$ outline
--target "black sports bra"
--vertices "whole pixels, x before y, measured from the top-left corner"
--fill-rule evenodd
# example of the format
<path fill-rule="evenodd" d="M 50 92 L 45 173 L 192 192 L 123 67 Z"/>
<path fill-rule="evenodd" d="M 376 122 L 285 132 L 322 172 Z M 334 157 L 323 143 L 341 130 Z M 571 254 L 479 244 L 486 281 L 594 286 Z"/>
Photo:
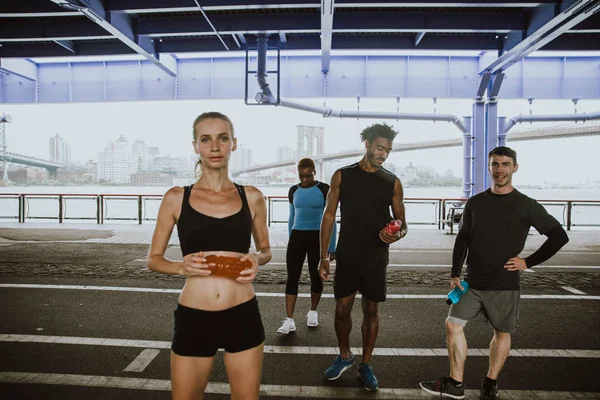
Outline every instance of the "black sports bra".
<path fill-rule="evenodd" d="M 245 254 L 249 252 L 251 242 L 252 226 L 252 218 L 243 186 L 235 184 L 242 201 L 242 208 L 236 213 L 223 218 L 212 217 L 196 211 L 189 203 L 192 185 L 184 187 L 184 194 L 181 212 L 177 225 L 180 244 L 183 255 L 203 251 L 231 251 Z"/>

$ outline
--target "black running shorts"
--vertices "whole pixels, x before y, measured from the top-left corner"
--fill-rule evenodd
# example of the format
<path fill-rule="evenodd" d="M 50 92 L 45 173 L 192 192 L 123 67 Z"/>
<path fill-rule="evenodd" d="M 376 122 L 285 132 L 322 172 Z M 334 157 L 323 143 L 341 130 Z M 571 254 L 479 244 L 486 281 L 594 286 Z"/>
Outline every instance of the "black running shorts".
<path fill-rule="evenodd" d="M 230 353 L 239 352 L 253 348 L 264 342 L 265 334 L 256 296 L 253 299 L 228 309 L 220 311 L 209 311 L 191 308 L 178 304 L 174 314 L 174 332 L 172 344 L 172 351 L 176 354 L 182 356 L 205 357 L 213 357 L 220 348 Z"/>
<path fill-rule="evenodd" d="M 336 299 L 347 297 L 359 291 L 364 298 L 376 302 L 383 302 L 386 300 L 387 284 L 386 274 L 387 270 L 387 266 L 366 266 L 351 264 L 337 260 L 334 278 L 334 295 Z"/>

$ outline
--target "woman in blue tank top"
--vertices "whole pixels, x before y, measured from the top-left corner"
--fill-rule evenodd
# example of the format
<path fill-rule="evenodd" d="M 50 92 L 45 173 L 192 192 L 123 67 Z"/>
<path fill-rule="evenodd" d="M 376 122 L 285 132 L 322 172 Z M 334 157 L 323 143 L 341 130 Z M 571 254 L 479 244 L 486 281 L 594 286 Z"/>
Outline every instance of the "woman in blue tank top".
<path fill-rule="evenodd" d="M 297 166 L 300 182 L 290 188 L 288 195 L 289 205 L 289 212 L 288 231 L 289 237 L 286 252 L 286 265 L 287 269 L 286 294 L 285 301 L 287 314 L 277 332 L 283 334 L 288 334 L 297 330 L 293 316 L 298 293 L 298 287 L 304 262 L 307 257 L 309 274 L 311 283 L 311 305 L 306 317 L 306 325 L 311 328 L 318 327 L 318 314 L 316 310 L 323 291 L 323 283 L 318 273 L 318 269 L 320 257 L 320 225 L 327 196 L 329 185 L 315 180 L 315 165 L 313 159 L 305 158 L 299 161 Z M 332 261 L 335 257 L 336 228 L 334 223 L 334 230 L 330 241 L 329 254 L 323 255 Z"/>
<path fill-rule="evenodd" d="M 161 204 L 148 258 L 148 267 L 155 272 L 185 276 L 185 282 L 174 314 L 175 318 L 171 357 L 171 375 L 173 400 L 201 398 L 212 372 L 215 354 L 219 348 L 224 349 L 224 361 L 233 399 L 258 399 L 262 368 L 264 341 L 264 329 L 252 283 L 259 267 L 271 259 L 264 196 L 257 188 L 236 185 L 228 178 L 228 162 L 237 145 L 232 123 L 228 117 L 218 112 L 206 112 L 195 119 L 193 126 L 193 146 L 200 159 L 197 165 L 201 167 L 201 175 L 196 183 L 188 187 L 173 187 L 165 195 Z M 167 260 L 164 255 L 172 232 L 176 224 L 184 261 Z M 241 262 L 247 266 L 236 278 L 221 276 L 214 262 L 216 256 L 222 256 L 217 260 L 227 260 L 216 264 L 226 268 Z M 254 237 L 256 252 L 250 253 L 251 236 Z"/>

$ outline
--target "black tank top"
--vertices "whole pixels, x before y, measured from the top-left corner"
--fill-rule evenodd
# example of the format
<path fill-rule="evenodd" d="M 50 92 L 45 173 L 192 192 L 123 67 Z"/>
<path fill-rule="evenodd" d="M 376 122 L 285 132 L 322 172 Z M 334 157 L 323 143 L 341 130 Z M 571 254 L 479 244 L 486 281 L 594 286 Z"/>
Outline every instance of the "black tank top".
<path fill-rule="evenodd" d="M 183 256 L 200 251 L 231 251 L 245 254 L 249 252 L 251 242 L 252 226 L 252 218 L 243 186 L 235 184 L 242 201 L 242 207 L 237 213 L 223 218 L 212 217 L 199 212 L 192 208 L 189 201 L 192 188 L 192 185 L 184 187 L 184 194 L 180 217 L 177 223 L 178 235 Z"/>
<path fill-rule="evenodd" d="M 389 246 L 379 238 L 379 233 L 392 218 L 390 211 L 393 195 L 396 176 L 388 170 L 381 168 L 372 173 L 365 171 L 356 163 L 340 169 L 341 175 L 340 198 L 341 220 L 339 240 L 336 251 L 336 259 L 351 264 L 369 266 L 383 266 L 389 263 Z"/>

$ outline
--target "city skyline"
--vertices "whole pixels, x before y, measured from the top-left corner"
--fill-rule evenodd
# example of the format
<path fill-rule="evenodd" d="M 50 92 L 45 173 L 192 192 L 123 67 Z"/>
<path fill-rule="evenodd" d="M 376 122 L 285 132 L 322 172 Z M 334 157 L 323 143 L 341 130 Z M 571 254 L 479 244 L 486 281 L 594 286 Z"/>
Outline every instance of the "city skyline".
<path fill-rule="evenodd" d="M 45 182 L 80 183 L 84 184 L 101 183 L 129 184 L 136 186 L 172 185 L 174 176 L 183 179 L 193 177 L 189 165 L 196 165 L 197 155 L 190 157 L 189 162 L 183 157 L 160 156 L 160 149 L 156 146 L 150 146 L 142 139 L 138 138 L 132 143 L 122 134 L 115 140 L 108 140 L 103 152 L 97 152 L 97 158 L 88 160 L 84 167 L 70 163 L 70 145 L 58 134 L 49 138 L 49 159 L 64 163 L 66 167 L 60 168 L 56 176 L 50 176 L 44 170 L 38 171 L 33 168 L 19 167 L 17 163 L 11 166 L 12 176 L 23 183 Z M 277 161 L 289 162 L 306 157 L 315 158 L 323 154 L 325 138 L 324 127 L 300 125 L 297 129 L 296 147 L 278 147 Z M 445 186 L 450 182 L 443 178 L 455 179 L 452 171 L 446 171 L 443 175 L 428 166 L 413 166 L 412 162 L 403 167 L 387 162 L 383 165 L 389 170 L 395 173 L 405 182 L 418 181 L 422 174 L 431 185 L 431 178 Z M 248 184 L 293 183 L 297 180 L 294 164 L 282 168 L 259 171 L 243 175 L 236 178 L 239 182 Z M 240 145 L 232 155 L 230 165 L 233 171 L 252 166 L 252 150 Z M 317 178 L 328 182 L 335 171 L 348 162 L 341 160 L 332 160 L 317 164 Z M 454 181 L 457 186 L 461 183 Z"/>
<path fill-rule="evenodd" d="M 329 119 L 313 114 L 277 107 L 247 107 L 239 100 L 178 101 L 18 105 L 6 104 L 3 111 L 13 116 L 13 122 L 7 126 L 9 151 L 47 159 L 47 152 L 39 142 L 48 140 L 47 131 L 58 132 L 72 147 L 73 162 L 86 163 L 108 139 L 124 135 L 130 138 L 142 139 L 157 146 L 161 153 L 188 159 L 193 158 L 192 137 L 192 122 L 199 113 L 210 110 L 219 110 L 230 116 L 233 121 L 239 147 L 252 151 L 252 161 L 257 164 L 277 161 L 278 148 L 295 146 L 297 125 L 322 126 L 325 132 L 325 154 L 361 149 L 359 132 L 370 124 L 384 121 L 347 119 Z M 516 183 L 531 184 L 550 182 L 569 184 L 600 181 L 600 171 L 589 167 L 589 160 L 595 159 L 595 149 L 600 147 L 600 137 L 577 138 L 508 143 L 518 151 L 521 168 L 515 176 Z M 391 154 L 389 161 L 397 165 L 403 165 L 410 161 L 416 164 L 430 165 L 438 171 L 452 170 L 455 176 L 462 176 L 462 149 L 458 147 Z M 420 141 L 458 138 L 462 135 L 452 124 L 409 121 L 387 121 L 401 131 L 395 141 L 396 146 Z M 542 114 L 574 112 L 572 102 L 564 100 L 535 100 L 531 106 L 526 100 L 500 100 L 499 115 Z M 437 113 L 470 114 L 471 100 L 438 99 L 435 108 Z M 431 99 L 402 99 L 399 106 L 403 112 L 433 112 L 434 105 Z M 381 99 L 361 98 L 361 110 L 396 110 L 396 99 Z M 578 102 L 578 112 L 590 112 L 600 108 L 600 101 L 587 100 Z M 356 100 L 347 99 L 328 99 L 335 107 L 348 109 L 356 106 Z M 547 157 L 561 157 L 560 167 L 548 168 Z M 515 127 L 512 131 L 532 127 L 528 124 Z M 307 103 L 323 102 L 323 99 L 302 100 Z M 550 125 L 540 123 L 535 128 Z"/>
<path fill-rule="evenodd" d="M 54 161 L 62 163 L 67 165 L 71 164 L 71 147 L 57 132 L 56 135 L 49 138 L 49 157 L 50 161 Z"/>

